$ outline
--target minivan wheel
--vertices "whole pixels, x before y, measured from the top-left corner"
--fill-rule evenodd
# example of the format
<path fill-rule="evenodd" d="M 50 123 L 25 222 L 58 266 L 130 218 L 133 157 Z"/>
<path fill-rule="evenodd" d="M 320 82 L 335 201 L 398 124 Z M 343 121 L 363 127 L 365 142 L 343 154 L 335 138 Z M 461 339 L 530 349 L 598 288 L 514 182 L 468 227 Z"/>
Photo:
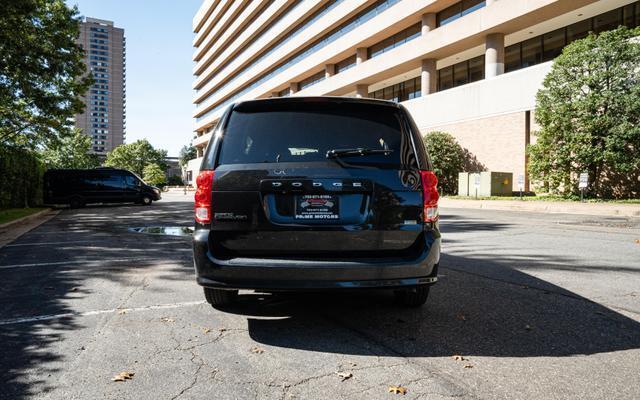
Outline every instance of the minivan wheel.
<path fill-rule="evenodd" d="M 228 305 L 232 303 L 236 300 L 238 294 L 238 290 L 229 290 L 209 288 L 204 288 L 204 292 L 207 302 L 213 306 L 223 306 Z"/>
<path fill-rule="evenodd" d="M 152 204 L 152 199 L 150 196 L 146 195 L 143 195 L 140 200 L 140 204 L 147 206 Z"/>
<path fill-rule="evenodd" d="M 84 200 L 80 197 L 76 196 L 71 199 L 69 203 L 70 208 L 80 208 L 84 206 L 85 204 Z"/>
<path fill-rule="evenodd" d="M 395 296 L 398 303 L 403 306 L 408 307 L 417 307 L 421 306 L 426 303 L 429 294 L 430 286 L 426 285 L 419 285 L 408 289 L 400 290 L 395 292 Z"/>

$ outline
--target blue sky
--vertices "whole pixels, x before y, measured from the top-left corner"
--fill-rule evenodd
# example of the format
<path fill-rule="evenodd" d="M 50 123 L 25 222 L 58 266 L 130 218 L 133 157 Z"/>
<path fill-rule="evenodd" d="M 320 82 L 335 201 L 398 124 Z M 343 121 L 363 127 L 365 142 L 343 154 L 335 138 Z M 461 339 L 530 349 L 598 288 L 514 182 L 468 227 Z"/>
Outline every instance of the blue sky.
<path fill-rule="evenodd" d="M 175 156 L 182 146 L 189 143 L 193 135 L 193 121 L 191 114 L 194 108 L 191 102 L 193 93 L 191 86 L 193 81 L 192 68 L 193 46 L 192 19 L 203 0 L 66 0 L 68 5 L 77 5 L 81 15 L 114 21 L 116 27 L 124 28 L 127 45 L 127 131 L 126 142 L 130 143 L 138 139 L 146 138 L 156 147 L 168 150 L 169 155 Z"/>

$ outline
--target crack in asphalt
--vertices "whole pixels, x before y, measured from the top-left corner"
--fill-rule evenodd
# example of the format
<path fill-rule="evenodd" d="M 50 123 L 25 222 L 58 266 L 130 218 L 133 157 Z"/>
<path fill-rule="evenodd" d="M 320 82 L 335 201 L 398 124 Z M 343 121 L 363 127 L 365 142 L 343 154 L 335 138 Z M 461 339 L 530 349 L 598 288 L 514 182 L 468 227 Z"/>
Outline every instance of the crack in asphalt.
<path fill-rule="evenodd" d="M 407 365 L 417 369 L 422 372 L 425 370 L 434 377 L 438 377 L 452 389 L 454 389 L 460 393 L 459 397 L 472 392 L 471 388 L 465 384 L 463 389 L 456 381 L 456 378 L 444 372 L 437 373 L 429 369 L 418 361 L 408 358 L 407 355 L 390 346 L 371 335 L 361 330 L 348 325 L 342 321 L 332 317 L 321 310 L 316 310 L 318 314 L 323 316 L 327 320 L 341 327 L 351 331 L 362 337 L 364 339 L 388 351 L 396 356 L 405 360 Z"/>

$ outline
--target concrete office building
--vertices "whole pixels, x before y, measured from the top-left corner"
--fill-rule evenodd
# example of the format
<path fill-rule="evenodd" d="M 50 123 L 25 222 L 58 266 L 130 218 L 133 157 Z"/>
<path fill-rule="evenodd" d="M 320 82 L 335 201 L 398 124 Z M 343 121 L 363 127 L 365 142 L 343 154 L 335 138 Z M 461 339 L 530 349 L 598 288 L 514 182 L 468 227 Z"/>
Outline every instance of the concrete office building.
<path fill-rule="evenodd" d="M 601 32 L 622 25 L 633 27 L 640 25 L 640 2 L 625 0 L 286 0 L 245 1 L 205 0 L 194 19 L 195 131 L 197 136 L 193 141 L 200 157 L 226 105 L 240 100 L 281 96 L 329 95 L 369 97 L 399 101 L 409 109 L 423 134 L 437 130 L 448 131 L 488 170 L 508 172 L 526 176 L 525 146 L 534 139 L 535 95 L 555 58 L 567 43 L 587 35 L 589 31 Z M 188 165 L 194 177 L 200 162 L 197 158 Z"/>
<path fill-rule="evenodd" d="M 97 154 L 105 154 L 114 148 L 124 143 L 125 137 L 126 107 L 126 59 L 124 29 L 114 27 L 114 22 L 92 18 L 85 18 L 80 24 L 80 35 L 78 41 L 86 53 L 85 62 L 88 72 L 94 77 L 94 83 L 83 98 L 85 109 L 83 114 L 76 115 L 75 126 L 92 138 L 93 152 Z"/>

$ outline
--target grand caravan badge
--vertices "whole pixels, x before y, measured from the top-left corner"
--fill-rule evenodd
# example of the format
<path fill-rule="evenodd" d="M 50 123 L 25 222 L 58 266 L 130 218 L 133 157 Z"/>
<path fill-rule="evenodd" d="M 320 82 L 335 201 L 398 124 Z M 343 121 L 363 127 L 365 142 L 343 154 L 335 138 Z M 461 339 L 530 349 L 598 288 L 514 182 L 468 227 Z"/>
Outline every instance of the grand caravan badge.
<path fill-rule="evenodd" d="M 339 200 L 336 195 L 322 194 L 316 195 L 302 195 L 296 197 L 295 219 L 316 220 L 334 220 L 339 219 Z"/>

